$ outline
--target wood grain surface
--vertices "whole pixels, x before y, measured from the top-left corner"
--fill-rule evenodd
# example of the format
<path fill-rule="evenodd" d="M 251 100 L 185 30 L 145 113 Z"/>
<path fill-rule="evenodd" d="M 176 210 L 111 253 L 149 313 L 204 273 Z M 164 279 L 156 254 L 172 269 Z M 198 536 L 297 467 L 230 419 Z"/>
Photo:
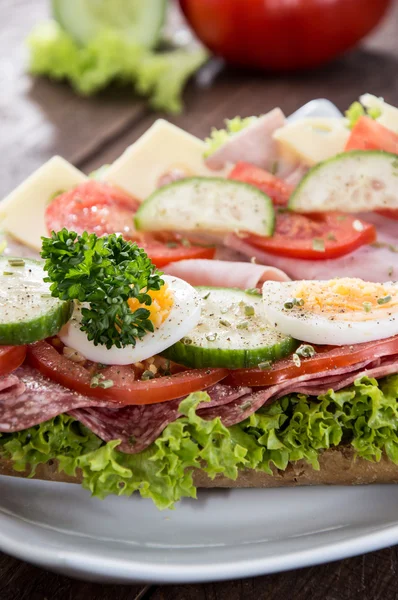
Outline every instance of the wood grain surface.
<path fill-rule="evenodd" d="M 0 0 L 0 198 L 6 194 L 42 163 L 57 152 L 81 168 L 88 171 L 117 157 L 125 147 L 139 137 L 158 115 L 150 113 L 143 102 L 129 93 L 114 89 L 91 99 L 78 98 L 67 86 L 40 79 L 33 80 L 24 73 L 26 55 L 23 40 L 34 24 L 46 16 L 49 3 L 45 0 Z M 398 548 L 390 548 L 382 551 L 321 566 L 251 579 L 202 585 L 170 586 L 111 586 L 80 582 L 36 568 L 0 553 L 0 600 L 208 600 L 394 600 L 398 598 Z M 186 94 L 186 113 L 170 120 L 202 138 L 212 126 L 220 126 L 225 117 L 263 113 L 278 104 L 288 114 L 307 101 L 317 97 L 328 97 L 344 110 L 361 92 L 370 91 L 398 105 L 398 3 L 394 4 L 387 21 L 362 46 L 331 65 L 308 74 L 283 76 L 244 72 L 228 69 L 214 59 L 192 82 Z"/>

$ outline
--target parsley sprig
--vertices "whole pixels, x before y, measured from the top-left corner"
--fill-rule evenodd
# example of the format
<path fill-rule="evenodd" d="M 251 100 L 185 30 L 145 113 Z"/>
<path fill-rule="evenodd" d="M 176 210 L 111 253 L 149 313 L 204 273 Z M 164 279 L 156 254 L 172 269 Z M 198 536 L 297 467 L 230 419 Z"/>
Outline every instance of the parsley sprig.
<path fill-rule="evenodd" d="M 131 312 L 127 300 L 134 297 L 142 304 L 149 306 L 153 299 L 146 293 L 150 290 L 159 290 L 164 283 L 155 267 L 144 251 L 134 243 L 126 241 L 120 236 L 113 234 L 101 237 L 85 232 L 80 236 L 65 229 L 57 233 L 53 232 L 50 238 L 42 237 L 42 250 L 41 255 L 45 262 L 44 268 L 49 275 L 44 280 L 51 283 L 50 289 L 52 296 L 65 300 L 76 300 L 91 306 L 82 308 L 81 330 L 86 332 L 88 339 L 93 341 L 95 345 L 105 345 L 108 349 L 114 346 L 120 348 L 129 345 L 135 346 L 137 338 L 141 339 L 146 333 L 154 330 L 152 322 L 149 320 L 150 312 L 144 307 Z"/>

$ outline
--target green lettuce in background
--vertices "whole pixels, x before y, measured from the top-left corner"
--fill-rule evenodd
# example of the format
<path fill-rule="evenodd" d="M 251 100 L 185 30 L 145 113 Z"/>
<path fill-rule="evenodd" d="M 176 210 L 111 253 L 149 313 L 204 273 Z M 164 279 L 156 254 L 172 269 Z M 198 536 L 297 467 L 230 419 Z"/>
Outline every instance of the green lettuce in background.
<path fill-rule="evenodd" d="M 83 95 L 93 95 L 115 81 L 130 85 L 135 92 L 148 98 L 149 104 L 155 109 L 177 114 L 182 108 L 182 93 L 187 81 L 207 60 L 208 55 L 204 49 L 190 50 L 178 49 L 161 52 L 155 52 L 140 45 L 132 43 L 116 32 L 106 30 L 100 33 L 84 46 L 78 45 L 71 36 L 54 21 L 48 21 L 37 26 L 28 37 L 27 42 L 29 50 L 29 71 L 34 75 L 46 76 L 55 80 L 68 81 L 77 92 Z"/>
<path fill-rule="evenodd" d="M 181 418 L 167 427 L 159 438 L 145 451 L 135 455 L 125 454 L 117 451 L 118 440 L 105 443 L 69 415 L 63 415 L 19 433 L 0 435 L 0 455 L 13 461 L 15 470 L 23 471 L 30 466 L 33 475 L 36 466 L 49 460 L 58 460 L 60 469 L 73 476 L 79 467 L 83 475 L 83 487 L 101 499 L 110 494 L 129 495 L 136 491 L 146 498 L 151 498 L 159 509 L 172 508 L 175 502 L 184 497 L 196 498 L 196 489 L 193 482 L 192 468 L 201 468 L 213 479 L 219 473 L 236 480 L 240 469 L 257 469 L 272 474 L 272 465 L 284 471 L 290 461 L 304 460 L 315 469 L 319 469 L 318 456 L 321 451 L 342 443 L 351 444 L 358 456 L 371 461 L 379 461 L 384 451 L 393 464 L 398 464 L 398 374 L 379 381 L 365 377 L 356 381 L 354 385 L 338 392 L 330 391 L 317 399 L 299 394 L 292 394 L 264 407 L 242 423 L 229 428 L 224 427 L 219 418 L 209 421 L 202 420 L 196 413 L 197 404 L 210 398 L 203 392 L 191 394 L 180 405 Z"/>

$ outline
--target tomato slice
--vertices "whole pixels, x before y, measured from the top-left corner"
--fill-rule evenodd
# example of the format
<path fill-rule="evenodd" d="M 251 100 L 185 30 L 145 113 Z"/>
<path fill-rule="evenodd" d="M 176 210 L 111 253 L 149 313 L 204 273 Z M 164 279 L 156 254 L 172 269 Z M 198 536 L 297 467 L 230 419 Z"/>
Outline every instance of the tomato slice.
<path fill-rule="evenodd" d="M 226 381 L 227 384 L 250 386 L 265 386 L 277 384 L 304 374 L 316 374 L 324 371 L 342 368 L 371 359 L 376 359 L 381 357 L 398 353 L 398 335 L 375 342 L 370 342 L 348 346 L 333 347 L 329 346 L 313 346 L 316 351 L 315 357 L 302 359 L 299 367 L 294 364 L 292 358 L 288 358 L 277 361 L 268 370 L 254 369 L 244 369 L 231 371 Z"/>
<path fill-rule="evenodd" d="M 270 197 L 275 205 L 280 206 L 286 206 L 292 192 L 293 192 L 294 186 L 290 185 L 283 180 L 277 177 L 265 170 L 249 163 L 242 162 L 238 162 L 229 174 L 228 178 L 244 182 L 258 188 Z"/>
<path fill-rule="evenodd" d="M 133 222 L 133 217 L 139 206 L 139 201 L 118 188 L 104 182 L 96 181 L 89 181 L 57 196 L 47 207 L 45 215 L 46 226 L 48 231 L 59 231 L 64 227 L 80 234 L 84 231 L 95 233 L 99 236 L 112 233 L 120 233 L 127 239 L 136 241 L 139 246 L 144 248 L 152 262 L 159 268 L 171 262 L 187 259 L 198 258 L 214 258 L 215 248 L 184 244 L 171 234 L 166 235 L 159 234 L 158 238 L 150 234 L 142 234 L 136 231 Z"/>
<path fill-rule="evenodd" d="M 276 225 L 274 235 L 268 238 L 249 234 L 245 239 L 250 244 L 272 254 L 311 260 L 322 260 L 339 257 L 348 254 L 363 245 L 373 243 L 376 239 L 376 230 L 374 226 L 349 215 L 335 212 L 325 213 L 300 214 L 289 212 L 278 212 L 276 219 Z"/>
<path fill-rule="evenodd" d="M 361 116 L 353 128 L 345 146 L 345 151 L 356 150 L 381 150 L 393 153 L 398 155 L 398 135 L 389 129 L 369 117 Z"/>
<path fill-rule="evenodd" d="M 16 369 L 24 362 L 26 355 L 26 346 L 0 346 L 0 376 L 6 375 L 10 373 Z"/>
<path fill-rule="evenodd" d="M 126 405 L 139 405 L 159 403 L 186 396 L 193 392 L 202 390 L 218 382 L 226 377 L 228 373 L 228 369 L 205 369 L 187 370 L 168 376 L 160 377 L 145 381 L 136 379 L 133 368 L 117 367 L 108 367 L 117 371 L 113 378 L 114 386 L 107 389 L 89 387 L 93 372 L 78 364 L 74 363 L 58 353 L 56 349 L 45 341 L 34 343 L 28 347 L 28 360 L 31 365 L 39 370 L 42 374 L 65 387 L 87 396 L 99 398 Z M 103 371 L 105 377 L 108 371 Z"/>
<path fill-rule="evenodd" d="M 187 259 L 213 259 L 216 251 L 216 247 L 193 245 L 186 241 L 182 243 L 177 237 L 172 234 L 161 236 L 169 241 L 160 241 L 150 234 L 142 234 L 142 239 L 137 242 L 145 251 L 153 263 L 159 268 L 164 266 L 169 263 Z"/>
<path fill-rule="evenodd" d="M 374 211 L 381 215 L 388 218 L 395 220 L 398 220 L 398 209 L 379 209 L 379 210 Z"/>
<path fill-rule="evenodd" d="M 133 216 L 139 205 L 139 201 L 115 187 L 103 182 L 95 181 L 88 181 L 58 196 L 47 206 L 45 214 L 45 222 L 48 231 L 59 231 L 64 227 L 80 234 L 84 231 L 95 233 L 99 236 L 116 232 L 121 233 L 129 239 L 134 233 Z"/>

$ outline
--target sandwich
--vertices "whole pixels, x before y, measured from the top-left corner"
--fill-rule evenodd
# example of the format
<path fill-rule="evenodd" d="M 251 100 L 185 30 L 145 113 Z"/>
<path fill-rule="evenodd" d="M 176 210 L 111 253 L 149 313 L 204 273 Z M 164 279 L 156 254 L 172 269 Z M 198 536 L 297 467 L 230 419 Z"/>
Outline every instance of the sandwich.
<path fill-rule="evenodd" d="M 296 485 L 398 483 L 398 283 L 394 281 L 396 255 L 393 224 L 398 208 L 397 135 L 377 120 L 384 112 L 358 115 L 351 131 L 345 118 L 334 124 L 333 141 L 316 162 L 316 150 L 286 155 L 279 141 L 292 140 L 290 127 L 280 110 L 245 124 L 210 152 L 202 142 L 161 120 L 110 167 L 89 178 L 57 156 L 47 163 L 0 203 L 3 234 L 0 261 L 0 475 L 79 483 L 95 496 L 142 494 L 162 509 L 171 507 L 183 497 L 195 498 L 200 487 L 268 487 Z M 248 261 L 244 253 L 231 252 L 231 239 L 244 244 L 279 260 Z M 377 148 L 358 148 L 358 124 L 379 135 Z M 323 264 L 312 277 L 297 277 L 291 269 L 281 269 L 283 259 L 312 271 L 314 264 Z M 251 140 L 268 131 L 268 144 L 256 163 Z M 358 274 L 357 252 L 369 257 Z M 270 159 L 279 160 L 277 175 L 271 173 Z M 244 166 L 239 151 L 251 159 Z"/>

